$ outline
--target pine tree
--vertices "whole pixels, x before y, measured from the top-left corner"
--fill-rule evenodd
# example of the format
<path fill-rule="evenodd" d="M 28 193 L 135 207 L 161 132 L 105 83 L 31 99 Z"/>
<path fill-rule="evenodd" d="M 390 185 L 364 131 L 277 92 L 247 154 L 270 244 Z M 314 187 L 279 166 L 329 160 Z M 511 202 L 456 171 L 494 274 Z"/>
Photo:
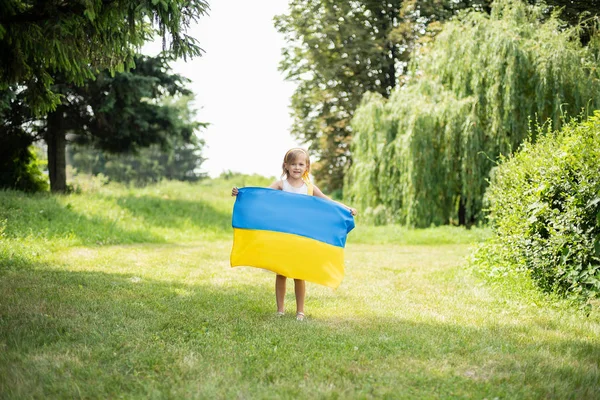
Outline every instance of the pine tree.
<path fill-rule="evenodd" d="M 0 0 L 0 90 L 5 90 L 11 85 L 19 85 L 24 92 L 24 100 L 35 114 L 44 114 L 58 106 L 61 96 L 52 89 L 56 77 L 60 76 L 63 82 L 81 85 L 87 79 L 93 79 L 98 72 L 105 69 L 116 72 L 133 66 L 133 56 L 143 43 L 151 39 L 155 33 L 163 38 L 163 47 L 177 57 L 189 57 L 199 55 L 201 51 L 196 40 L 185 33 L 189 25 L 205 14 L 208 6 L 204 0 L 181 1 L 177 0 L 25 0 Z"/>

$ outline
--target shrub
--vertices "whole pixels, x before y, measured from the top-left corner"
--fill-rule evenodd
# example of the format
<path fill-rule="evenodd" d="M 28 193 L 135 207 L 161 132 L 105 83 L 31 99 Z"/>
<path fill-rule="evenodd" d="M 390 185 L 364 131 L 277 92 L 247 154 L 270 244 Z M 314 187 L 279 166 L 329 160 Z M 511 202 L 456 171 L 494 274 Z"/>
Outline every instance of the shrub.
<path fill-rule="evenodd" d="M 48 191 L 49 187 L 47 178 L 41 171 L 42 161 L 38 159 L 33 147 L 29 145 L 27 138 L 12 138 L 7 135 L 4 139 L 5 146 L 0 152 L 0 189 L 11 189 L 29 192 L 35 192 Z"/>
<path fill-rule="evenodd" d="M 571 122 L 558 132 L 539 132 L 539 140 L 534 144 L 527 141 L 516 155 L 504 159 L 494 171 L 486 196 L 495 237 L 480 249 L 475 256 L 476 263 L 487 267 L 488 272 L 497 273 L 517 268 L 527 269 L 541 288 L 547 291 L 589 299 L 600 295 L 600 111 L 593 116 L 583 123 Z"/>

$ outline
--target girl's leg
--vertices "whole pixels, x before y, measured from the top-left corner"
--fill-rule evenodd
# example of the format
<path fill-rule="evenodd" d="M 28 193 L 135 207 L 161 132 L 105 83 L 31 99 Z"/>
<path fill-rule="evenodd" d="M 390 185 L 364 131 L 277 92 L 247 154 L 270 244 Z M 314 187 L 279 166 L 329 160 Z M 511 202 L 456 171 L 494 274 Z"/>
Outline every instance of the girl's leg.
<path fill-rule="evenodd" d="M 286 288 L 286 283 L 287 277 L 280 275 L 276 275 L 276 295 L 277 313 L 284 313 L 284 304 Z"/>
<path fill-rule="evenodd" d="M 294 280 L 295 286 L 295 292 L 296 300 L 297 314 L 302 314 L 300 315 L 304 316 L 304 312 L 305 292 L 305 281 L 296 279 Z"/>

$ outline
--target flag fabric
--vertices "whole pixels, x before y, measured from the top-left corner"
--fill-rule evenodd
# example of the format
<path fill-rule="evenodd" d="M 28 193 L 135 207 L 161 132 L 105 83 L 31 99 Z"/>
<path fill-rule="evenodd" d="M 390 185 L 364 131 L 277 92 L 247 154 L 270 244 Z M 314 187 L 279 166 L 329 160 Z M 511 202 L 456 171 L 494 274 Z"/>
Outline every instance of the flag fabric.
<path fill-rule="evenodd" d="M 233 246 L 230 259 L 231 266 L 250 266 L 266 269 L 289 278 L 305 280 L 337 289 L 344 276 L 344 249 L 347 235 L 355 226 L 351 212 L 335 202 L 311 196 L 295 194 L 268 188 L 247 187 L 239 189 L 233 211 L 232 223 L 234 234 Z"/>

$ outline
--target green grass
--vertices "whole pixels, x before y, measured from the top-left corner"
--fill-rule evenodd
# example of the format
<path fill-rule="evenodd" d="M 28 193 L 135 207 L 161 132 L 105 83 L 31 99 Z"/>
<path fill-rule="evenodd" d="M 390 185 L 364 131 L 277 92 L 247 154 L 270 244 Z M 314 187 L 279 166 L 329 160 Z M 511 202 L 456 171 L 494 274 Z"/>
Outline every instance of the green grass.
<path fill-rule="evenodd" d="M 600 317 L 596 309 L 589 317 L 561 302 L 542 295 L 525 279 L 488 283 L 465 266 L 473 244 L 489 236 L 485 229 L 436 228 L 425 230 L 408 230 L 397 227 L 357 227 L 350 235 L 346 253 L 346 277 L 337 291 L 308 283 L 305 323 L 296 322 L 292 312 L 281 318 L 275 317 L 274 275 L 254 268 L 229 268 L 231 199 L 229 193 L 231 182 L 216 180 L 194 185 L 167 183 L 141 190 L 110 185 L 94 193 L 60 196 L 26 196 L 11 192 L 0 193 L 0 398 L 482 398 L 597 398 L 600 388 Z M 289 310 L 295 309 L 291 281 L 286 302 Z"/>

